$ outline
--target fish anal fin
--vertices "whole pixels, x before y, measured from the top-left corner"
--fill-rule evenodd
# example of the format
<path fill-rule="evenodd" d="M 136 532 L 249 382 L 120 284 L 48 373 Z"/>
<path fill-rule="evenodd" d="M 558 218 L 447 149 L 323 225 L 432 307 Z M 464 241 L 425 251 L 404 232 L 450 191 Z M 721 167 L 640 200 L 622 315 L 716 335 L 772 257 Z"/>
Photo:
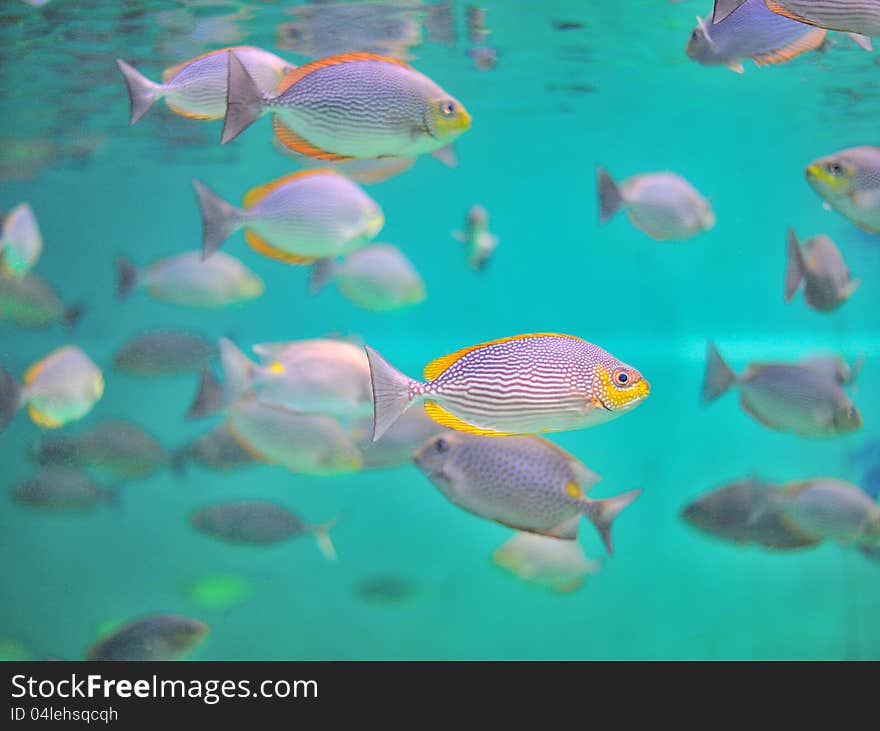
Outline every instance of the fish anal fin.
<path fill-rule="evenodd" d="M 185 110 L 174 104 L 171 100 L 166 97 L 165 99 L 166 105 L 170 111 L 177 115 L 190 119 L 199 120 L 211 120 L 222 119 L 222 116 L 218 116 L 201 114 Z"/>
<path fill-rule="evenodd" d="M 804 53 L 818 48 L 823 42 L 827 34 L 826 29 L 814 28 L 806 33 L 795 41 L 783 47 L 754 57 L 754 61 L 757 66 L 771 65 L 787 62 Z"/>
<path fill-rule="evenodd" d="M 565 540 L 573 540 L 577 538 L 580 519 L 580 515 L 577 515 L 564 521 L 558 525 L 542 533 L 542 535 Z"/>
<path fill-rule="evenodd" d="M 279 143 L 297 153 L 316 159 L 338 162 L 353 159 L 352 157 L 342 155 L 317 147 L 303 138 L 287 126 L 276 113 L 273 117 L 272 123 L 274 132 Z"/>
<path fill-rule="evenodd" d="M 284 251 L 275 247 L 250 229 L 246 229 L 244 234 L 247 242 L 252 249 L 266 257 L 278 261 L 289 264 L 298 265 L 304 265 L 312 263 L 316 257 L 308 257 Z"/>
<path fill-rule="evenodd" d="M 485 436 L 510 436 L 513 434 L 487 429 L 483 429 L 469 424 L 458 417 L 452 414 L 434 402 L 428 401 L 424 404 L 427 415 L 436 422 L 444 426 L 460 431 Z"/>
<path fill-rule="evenodd" d="M 34 423 L 43 428 L 50 429 L 60 428 L 64 423 L 59 420 L 54 418 L 30 404 L 27 405 L 28 412 L 30 417 Z"/>

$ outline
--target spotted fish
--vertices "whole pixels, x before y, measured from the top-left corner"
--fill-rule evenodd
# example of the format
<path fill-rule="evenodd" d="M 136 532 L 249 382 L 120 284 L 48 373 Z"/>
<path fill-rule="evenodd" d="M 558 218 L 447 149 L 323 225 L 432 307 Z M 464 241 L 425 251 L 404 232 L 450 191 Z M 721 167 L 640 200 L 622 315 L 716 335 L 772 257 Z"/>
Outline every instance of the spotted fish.
<path fill-rule="evenodd" d="M 595 345 L 574 336 L 551 333 L 538 333 L 509 337 L 465 348 L 432 361 L 424 369 L 425 383 L 414 380 L 397 370 L 372 348 L 366 348 L 370 364 L 374 403 L 373 441 L 377 440 L 412 403 L 424 402 L 427 414 L 443 426 L 476 434 L 496 436 L 554 431 L 583 428 L 607 421 L 633 408 L 649 395 L 650 387 L 639 371 L 627 365 Z"/>
<path fill-rule="evenodd" d="M 807 240 L 803 251 L 794 231 L 789 229 L 787 244 L 787 263 L 784 294 L 786 302 L 791 302 L 802 281 L 804 285 L 804 300 L 811 307 L 822 312 L 831 312 L 847 301 L 860 284 L 860 280 L 852 278 L 841 254 L 834 242 L 827 235 L 817 235 Z"/>

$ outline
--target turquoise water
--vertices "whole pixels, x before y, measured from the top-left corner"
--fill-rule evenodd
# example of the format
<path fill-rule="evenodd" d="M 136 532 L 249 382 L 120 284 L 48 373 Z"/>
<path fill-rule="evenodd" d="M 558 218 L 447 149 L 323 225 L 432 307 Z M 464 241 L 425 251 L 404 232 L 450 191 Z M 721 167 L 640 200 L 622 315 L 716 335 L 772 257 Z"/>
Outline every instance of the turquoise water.
<path fill-rule="evenodd" d="M 693 64 L 683 50 L 696 16 L 709 13 L 709 2 L 483 2 L 499 64 L 492 71 L 478 72 L 467 55 L 464 3 L 453 3 L 457 41 L 452 45 L 427 40 L 410 48 L 411 61 L 467 105 L 474 127 L 457 141 L 457 169 L 424 157 L 408 173 L 368 189 L 388 218 L 379 239 L 400 245 L 425 279 L 428 295 L 423 305 L 383 315 L 359 310 L 332 289 L 310 296 L 306 271 L 261 258 L 237 235 L 224 247 L 265 279 L 263 297 L 235 307 L 202 312 L 156 302 L 140 292 L 123 303 L 114 299 L 114 256 L 124 254 L 140 264 L 200 246 L 200 219 L 190 180 L 198 177 L 228 199 L 296 168 L 273 148 L 265 119 L 227 147 L 219 147 L 220 122 L 183 121 L 158 103 L 138 125 L 128 127 L 128 99 L 112 59 L 122 56 L 154 79 L 168 65 L 217 46 L 250 42 L 301 64 L 309 57 L 275 46 L 277 25 L 292 19 L 276 3 L 56 1 L 41 9 L 7 1 L 0 12 L 0 209 L 28 200 L 37 214 L 46 248 L 36 270 L 69 301 L 84 299 L 89 308 L 78 329 L 31 332 L 0 322 L 0 362 L 16 376 L 58 344 L 78 344 L 105 370 L 106 394 L 87 419 L 64 430 L 73 434 L 110 417 L 131 419 L 176 448 L 207 426 L 181 419 L 196 387 L 195 374 L 148 382 L 118 373 L 109 365 L 116 347 L 147 328 L 176 328 L 250 344 L 342 333 L 358 335 L 406 372 L 416 374 L 428 360 L 463 346 L 518 333 L 550 331 L 578 334 L 639 368 L 652 383 L 652 396 L 636 410 L 607 425 L 552 437 L 603 476 L 597 497 L 641 486 L 645 493 L 615 524 L 615 556 L 608 560 L 589 525 L 579 536 L 587 555 L 604 563 L 579 592 L 563 597 L 520 582 L 491 565 L 490 555 L 512 532 L 453 507 L 413 466 L 327 478 L 306 477 L 265 465 L 224 476 L 194 468 L 184 477 L 167 470 L 123 488 L 121 511 L 101 507 L 85 515 L 49 515 L 0 500 L 0 639 L 17 640 L 32 656 L 77 658 L 108 624 L 162 611 L 202 618 L 213 631 L 193 656 L 200 659 L 393 659 L 880 658 L 880 564 L 829 543 L 801 553 L 774 554 L 715 541 L 683 524 L 677 513 L 688 500 L 724 481 L 756 473 L 781 481 L 826 474 L 858 482 L 862 474 L 848 456 L 878 432 L 880 327 L 874 274 L 880 270 L 879 241 L 828 210 L 804 182 L 803 169 L 813 159 L 852 145 L 877 144 L 878 59 L 836 34 L 826 51 L 743 74 Z M 731 394 L 705 409 L 698 404 L 706 339 L 714 340 L 738 371 L 752 359 L 797 358 L 821 349 L 867 357 L 856 395 L 865 426 L 855 435 L 818 442 L 771 431 L 748 418 Z M 719 223 L 684 245 L 653 242 L 621 216 L 598 227 L 594 168 L 599 163 L 620 179 L 643 171 L 675 169 L 711 199 Z M 275 499 L 313 522 L 343 515 L 333 537 L 341 560 L 329 564 L 308 538 L 261 550 L 223 545 L 195 532 L 186 521 L 191 511 L 215 502 L 245 498 Z M 838 244 L 863 287 L 841 309 L 827 316 L 783 299 L 784 236 L 790 224 L 803 236 L 826 231 Z M 451 234 L 474 202 L 485 206 L 501 243 L 486 273 L 472 273 Z M 255 586 L 249 598 L 230 608 L 199 607 L 184 590 L 193 579 L 216 571 L 244 576 Z M 0 465 L 10 486 L 35 472 L 24 452 L 40 431 L 21 413 L 0 437 Z M 377 574 L 405 577 L 420 589 L 396 605 L 363 602 L 354 587 Z M 560 31 L 554 21 L 576 21 L 584 27 Z"/>

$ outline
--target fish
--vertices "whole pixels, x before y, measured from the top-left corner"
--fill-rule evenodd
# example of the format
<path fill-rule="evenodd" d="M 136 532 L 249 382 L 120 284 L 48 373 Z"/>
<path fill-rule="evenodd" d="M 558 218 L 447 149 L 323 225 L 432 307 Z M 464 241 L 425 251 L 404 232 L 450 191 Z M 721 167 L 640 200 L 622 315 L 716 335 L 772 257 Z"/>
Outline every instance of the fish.
<path fill-rule="evenodd" d="M 250 190 L 244 197 L 242 209 L 231 206 L 198 180 L 193 180 L 202 215 L 203 227 L 203 253 L 206 258 L 212 256 L 226 239 L 239 228 L 245 228 L 245 238 L 250 247 L 266 257 L 289 264 L 307 264 L 320 257 L 333 257 L 351 252 L 373 239 L 384 226 L 385 219 L 381 208 L 363 189 L 340 173 L 327 169 L 316 169 L 296 172 Z"/>
<path fill-rule="evenodd" d="M 825 203 L 863 230 L 872 233 L 880 233 L 880 147 L 861 146 L 847 149 L 813 161 L 807 166 L 805 174 L 808 183 Z"/>
<path fill-rule="evenodd" d="M 113 419 L 102 422 L 79 434 L 68 436 L 62 435 L 43 438 L 31 445 L 30 452 L 31 458 L 38 464 L 44 466 L 70 465 L 85 469 L 108 482 L 128 481 L 149 478 L 168 463 L 168 455 L 158 440 L 133 422 Z"/>
<path fill-rule="evenodd" d="M 429 438 L 414 456 L 415 465 L 449 501 L 470 513 L 515 529 L 568 540 L 576 540 L 581 516 L 586 516 L 599 532 L 608 554 L 612 556 L 611 526 L 617 516 L 641 494 L 641 490 L 634 490 L 606 499 L 590 499 L 584 494 L 601 479 L 575 457 L 544 438 L 535 435 L 502 437 L 494 439 L 464 432 L 455 432 Z"/>
<path fill-rule="evenodd" d="M 213 346 L 201 336 L 183 331 L 159 330 L 151 330 L 135 337 L 124 344 L 113 355 L 113 365 L 115 369 L 130 375 L 148 378 L 160 377 L 200 371 L 208 365 L 215 353 Z"/>
<path fill-rule="evenodd" d="M 12 278 L 0 277 L 0 319 L 8 321 L 24 328 L 38 330 L 47 328 L 58 322 L 71 329 L 76 327 L 85 311 L 84 303 L 65 305 L 51 286 L 44 280 L 32 272 L 20 278 Z"/>
<path fill-rule="evenodd" d="M 182 615 L 166 614 L 153 614 L 128 623 L 91 646 L 86 652 L 85 659 L 91 661 L 151 661 L 176 660 L 190 653 L 205 640 L 210 631 L 209 626 L 202 622 Z"/>
<path fill-rule="evenodd" d="M 487 37 L 491 32 L 486 23 L 486 9 L 475 5 L 469 5 L 466 10 L 469 39 L 472 44 L 480 44 L 484 42 Z"/>
<path fill-rule="evenodd" d="M 741 545 L 756 544 L 768 549 L 783 550 L 794 550 L 818 545 L 822 539 L 797 528 L 785 521 L 778 507 L 778 498 L 780 491 L 777 485 L 756 477 L 750 477 L 723 484 L 701 495 L 686 505 L 680 513 L 682 520 L 694 528 L 708 535 Z"/>
<path fill-rule="evenodd" d="M 171 467 L 178 473 L 184 472 L 187 465 L 192 462 L 216 472 L 228 472 L 258 463 L 249 451 L 240 445 L 231 434 L 225 422 L 219 424 L 204 434 L 172 453 L 170 460 Z"/>
<path fill-rule="evenodd" d="M 851 386 L 855 384 L 861 371 L 864 361 L 864 357 L 860 356 L 850 365 L 841 356 L 827 355 L 817 355 L 805 358 L 800 361 L 802 364 L 824 373 L 830 377 L 842 386 Z"/>
<path fill-rule="evenodd" d="M 518 532 L 493 553 L 492 558 L 493 563 L 524 581 L 548 588 L 558 593 L 572 593 L 581 587 L 586 576 L 598 572 L 601 566 L 600 562 L 588 559 L 579 543 L 574 540 L 570 541 L 524 532 Z"/>
<path fill-rule="evenodd" d="M 352 433 L 362 454 L 363 469 L 379 469 L 395 467 L 411 462 L 413 455 L 429 437 L 439 435 L 450 431 L 439 425 L 421 409 L 407 410 L 375 443 L 371 439 L 373 417 L 371 413 L 356 423 L 353 428 Z"/>
<path fill-rule="evenodd" d="M 488 71 L 494 69 L 497 64 L 497 49 L 490 46 L 476 46 L 467 50 L 468 55 L 472 60 L 476 69 L 480 71 Z"/>
<path fill-rule="evenodd" d="M 443 426 L 476 434 L 500 436 L 584 428 L 608 421 L 634 408 L 650 394 L 650 385 L 638 370 L 622 362 L 597 346 L 575 336 L 553 333 L 534 333 L 499 339 L 464 348 L 430 362 L 424 369 L 424 382 L 411 379 L 388 363 L 377 351 L 367 345 L 374 403 L 374 442 L 413 404 L 424 402 L 427 414 Z"/>
<path fill-rule="evenodd" d="M 469 265 L 476 271 L 483 271 L 498 244 L 498 238 L 489 231 L 489 217 L 485 207 L 475 203 L 470 209 L 467 215 L 464 228 L 453 232 L 452 237 L 462 243 L 464 247 Z"/>
<path fill-rule="evenodd" d="M 220 338 L 219 345 L 224 381 L 222 386 L 204 371 L 198 393 L 189 412 L 190 418 L 201 418 L 218 412 L 248 394 L 254 394 L 266 403 L 277 404 L 302 414 L 324 414 L 347 420 L 355 419 L 372 413 L 372 397 L 369 362 L 363 349 L 349 342 L 327 338 L 273 343 L 262 343 L 252 347 L 260 362 L 251 361 L 230 339 Z"/>
<path fill-rule="evenodd" d="M 699 64 L 710 66 L 725 66 L 738 74 L 744 72 L 743 60 L 751 58 L 757 67 L 785 63 L 805 53 L 820 48 L 826 40 L 827 31 L 804 24 L 779 15 L 768 9 L 763 0 L 746 0 L 743 7 L 720 23 L 712 24 L 699 17 L 686 46 L 686 55 Z"/>
<path fill-rule="evenodd" d="M 780 508 L 786 519 L 798 529 L 826 540 L 830 540 L 844 546 L 859 545 L 876 548 L 880 546 L 880 506 L 866 493 L 852 483 L 829 477 L 818 477 L 807 480 L 791 482 L 783 486 L 781 493 Z"/>
<path fill-rule="evenodd" d="M 364 309 L 376 312 L 385 312 L 413 306 L 424 301 L 426 297 L 425 284 L 415 267 L 399 248 L 390 244 L 379 243 L 369 245 L 350 254 L 339 264 L 328 258 L 318 259 L 311 269 L 309 282 L 310 290 L 313 294 L 319 291 L 332 280 L 344 296 L 354 304 Z"/>
<path fill-rule="evenodd" d="M 337 558 L 336 550 L 330 538 L 329 531 L 336 523 L 335 519 L 323 524 L 307 524 L 295 514 L 278 504 L 260 500 L 244 500 L 219 504 L 199 510 L 190 516 L 190 524 L 199 531 L 228 543 L 235 544 L 266 545 L 293 539 L 308 534 L 313 536 L 325 557 L 331 561 Z"/>
<path fill-rule="evenodd" d="M 318 476 L 338 475 L 357 471 L 362 465 L 361 455 L 352 438 L 336 420 L 329 416 L 298 413 L 276 404 L 270 404 L 251 396 L 237 400 L 227 411 L 227 427 L 235 440 L 257 460 L 285 467 L 292 472 Z"/>
<path fill-rule="evenodd" d="M 151 107 L 158 99 L 164 99 L 170 111 L 180 116 L 200 120 L 213 120 L 222 119 L 226 112 L 228 68 L 228 53 L 234 52 L 253 80 L 263 92 L 273 91 L 282 77 L 297 67 L 274 54 L 259 48 L 248 46 L 233 46 L 207 52 L 163 70 L 161 83 L 152 82 L 124 60 L 116 58 L 116 63 L 125 81 L 130 101 L 130 125 L 134 125 Z"/>
<path fill-rule="evenodd" d="M 398 604 L 414 599 L 420 594 L 420 588 L 415 582 L 403 577 L 387 575 L 372 576 L 357 583 L 355 590 L 358 597 L 368 603 L 381 605 Z"/>
<path fill-rule="evenodd" d="M 873 45 L 870 37 L 880 35 L 880 0 L 765 0 L 766 7 L 774 13 L 799 22 L 831 30 L 845 32 L 860 46 L 866 50 L 873 50 Z M 747 0 L 715 0 L 713 23 L 719 23 L 738 9 Z"/>
<path fill-rule="evenodd" d="M 623 209 L 634 226 L 657 241 L 684 241 L 714 227 L 716 218 L 710 202 L 704 197 L 686 180 L 678 174 L 670 172 L 644 173 L 629 178 L 618 185 L 603 167 L 598 167 L 597 172 L 600 223 L 606 223 L 619 210 Z"/>
<path fill-rule="evenodd" d="M 793 229 L 789 229 L 787 243 L 787 263 L 785 276 L 784 297 L 786 302 L 790 302 L 803 281 L 804 287 L 804 301 L 811 307 L 821 312 L 831 312 L 847 301 L 859 286 L 861 280 L 853 279 L 839 250 L 831 238 L 823 234 L 812 237 L 806 241 L 804 252 Z"/>
<path fill-rule="evenodd" d="M 752 363 L 739 378 L 723 359 L 715 346 L 710 342 L 707 347 L 707 363 L 700 401 L 705 405 L 722 395 L 734 386 L 739 386 L 741 407 L 759 423 L 773 430 L 814 438 L 827 438 L 846 435 L 861 429 L 862 419 L 860 412 L 839 384 L 824 372 L 804 364 L 771 363 Z"/>
<path fill-rule="evenodd" d="M 84 352 L 75 346 L 64 346 L 53 351 L 27 369 L 20 384 L 6 371 L 0 367 L 0 432 L 2 432 L 19 409 L 25 406 L 32 421 L 43 429 L 53 429 L 84 418 L 101 398 L 104 390 L 104 381 L 102 372 Z"/>
<path fill-rule="evenodd" d="M 296 69 L 281 79 L 276 97 L 267 97 L 259 89 L 235 53 L 230 53 L 228 101 L 221 142 L 227 144 L 265 113 L 273 113 L 274 134 L 283 144 L 299 153 L 319 159 L 340 161 L 345 159 L 411 156 L 427 153 L 446 146 L 470 128 L 471 117 L 462 104 L 427 77 L 403 62 L 387 57 L 365 53 L 345 53 L 317 60 Z"/>
<path fill-rule="evenodd" d="M 22 506 L 46 510 L 64 512 L 79 512 L 88 510 L 102 503 L 116 504 L 118 491 L 106 488 L 90 479 L 85 473 L 75 468 L 54 466 L 41 470 L 36 476 L 23 480 L 11 488 L 10 495 L 13 501 Z"/>
<path fill-rule="evenodd" d="M 43 241 L 36 217 L 30 205 L 26 203 L 21 203 L 12 209 L 4 218 L 0 240 L 0 264 L 5 277 L 20 279 L 30 271 L 40 258 L 43 247 Z"/>
<path fill-rule="evenodd" d="M 220 251 L 205 261 L 200 251 L 190 251 L 182 254 L 159 260 L 145 269 L 138 269 L 127 260 L 121 257 L 117 259 L 117 298 L 124 299 L 142 285 L 153 299 L 173 304 L 202 308 L 222 307 L 250 300 L 261 296 L 265 289 L 263 281 L 239 260 Z"/>
<path fill-rule="evenodd" d="M 216 609 L 227 609 L 243 602 L 251 596 L 253 588 L 247 579 L 233 574 L 225 574 L 219 573 L 202 576 L 189 583 L 185 590 L 187 598 L 194 603 L 205 608 Z"/>

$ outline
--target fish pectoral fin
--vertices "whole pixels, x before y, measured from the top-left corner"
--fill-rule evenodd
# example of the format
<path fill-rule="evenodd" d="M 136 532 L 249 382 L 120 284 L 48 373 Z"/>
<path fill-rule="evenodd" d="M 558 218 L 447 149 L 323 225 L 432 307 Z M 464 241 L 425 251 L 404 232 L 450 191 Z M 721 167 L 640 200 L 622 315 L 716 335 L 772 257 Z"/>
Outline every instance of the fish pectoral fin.
<path fill-rule="evenodd" d="M 577 590 L 584 584 L 584 577 L 578 577 L 560 582 L 553 586 L 554 591 L 561 594 L 567 594 L 572 593 Z"/>
<path fill-rule="evenodd" d="M 757 66 L 778 64 L 789 61 L 802 54 L 819 48 L 824 41 L 827 34 L 826 29 L 814 28 L 803 35 L 795 41 L 778 49 L 752 57 Z"/>
<path fill-rule="evenodd" d="M 279 115 L 275 114 L 272 121 L 273 129 L 278 140 L 282 145 L 302 155 L 317 159 L 329 161 L 346 161 L 354 158 L 320 148 L 312 144 L 291 129 L 280 119 Z"/>
<path fill-rule="evenodd" d="M 485 429 L 469 424 L 432 401 L 426 401 L 424 405 L 425 410 L 428 416 L 436 422 L 442 425 L 456 430 L 479 435 L 488 436 L 510 436 L 514 434 L 489 429 Z"/>
<path fill-rule="evenodd" d="M 861 284 L 862 280 L 859 278 L 855 278 L 849 280 L 844 287 L 842 291 L 843 297 L 847 299 L 858 289 Z"/>
<path fill-rule="evenodd" d="M 198 120 L 212 120 L 221 119 L 223 118 L 211 115 L 202 114 L 185 110 L 175 104 L 169 99 L 166 97 L 165 101 L 168 108 L 173 113 L 186 118 Z"/>
<path fill-rule="evenodd" d="M 740 74 L 744 74 L 744 67 L 742 62 L 733 62 L 726 64 L 727 68 L 736 73 Z"/>
<path fill-rule="evenodd" d="M 580 522 L 580 514 L 575 516 L 544 532 L 543 535 L 550 537 L 568 540 L 573 540 L 577 538 L 579 524 Z"/>

